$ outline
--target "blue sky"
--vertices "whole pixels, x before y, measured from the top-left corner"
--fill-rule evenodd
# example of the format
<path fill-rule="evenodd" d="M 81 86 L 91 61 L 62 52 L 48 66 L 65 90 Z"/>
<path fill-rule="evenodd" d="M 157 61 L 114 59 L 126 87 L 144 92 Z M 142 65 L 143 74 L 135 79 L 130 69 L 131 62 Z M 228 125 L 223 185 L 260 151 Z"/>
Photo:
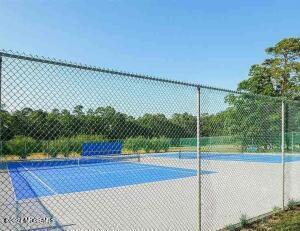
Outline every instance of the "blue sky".
<path fill-rule="evenodd" d="M 99 1 L 59 0 L 0 0 L 0 48 L 21 51 L 27 53 L 53 57 L 136 73 L 143 73 L 160 77 L 200 83 L 225 88 L 234 89 L 241 80 L 247 78 L 249 68 L 252 64 L 261 62 L 266 56 L 263 50 L 285 37 L 300 36 L 300 1 L 294 0 L 265 0 L 191 1 L 142 0 L 138 1 L 124 0 Z"/>

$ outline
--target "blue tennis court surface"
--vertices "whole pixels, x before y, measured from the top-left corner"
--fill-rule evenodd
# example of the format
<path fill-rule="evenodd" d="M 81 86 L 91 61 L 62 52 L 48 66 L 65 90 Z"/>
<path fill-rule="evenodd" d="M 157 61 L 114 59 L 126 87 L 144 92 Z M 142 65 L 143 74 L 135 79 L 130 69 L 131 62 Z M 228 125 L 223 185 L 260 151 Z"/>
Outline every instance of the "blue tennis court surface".
<path fill-rule="evenodd" d="M 201 156 L 202 160 L 211 160 L 232 161 L 253 162 L 272 163 L 281 163 L 281 155 L 279 154 L 230 154 L 208 153 L 201 153 Z M 181 153 L 173 153 L 153 154 L 157 157 L 169 158 L 186 159 L 196 159 L 198 155 L 194 152 L 183 152 Z M 285 158 L 285 162 L 291 162 L 300 161 L 300 156 L 298 155 L 286 155 Z"/>
<path fill-rule="evenodd" d="M 101 163 L 89 164 L 82 166 L 50 166 L 47 168 L 31 168 L 29 162 L 25 162 L 18 169 L 13 163 L 8 165 L 10 177 L 11 177 L 14 190 L 16 196 L 16 200 L 20 200 L 45 196 L 86 191 L 124 186 L 161 181 L 190 177 L 197 175 L 197 171 L 193 169 L 167 167 L 147 164 L 126 162 Z M 209 174 L 214 172 L 206 171 L 202 171 L 202 174 Z M 51 162 L 46 162 L 50 165 Z"/>

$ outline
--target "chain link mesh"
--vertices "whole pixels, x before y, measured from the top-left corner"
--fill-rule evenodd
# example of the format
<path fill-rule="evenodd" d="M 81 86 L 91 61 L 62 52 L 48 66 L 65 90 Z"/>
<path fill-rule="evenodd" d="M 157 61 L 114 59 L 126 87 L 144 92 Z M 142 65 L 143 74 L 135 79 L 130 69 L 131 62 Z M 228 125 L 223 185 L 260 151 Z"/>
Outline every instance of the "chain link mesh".
<path fill-rule="evenodd" d="M 298 153 L 299 155 L 300 149 L 300 113 L 299 109 L 300 107 L 300 103 L 295 101 L 286 101 L 285 104 L 285 148 L 285 152 L 287 156 L 286 160 L 285 173 L 285 192 L 284 199 L 286 206 L 292 201 L 296 202 L 300 201 L 300 184 L 298 179 L 300 175 L 300 171 L 299 164 L 295 161 L 292 160 L 296 158 Z"/>
<path fill-rule="evenodd" d="M 297 154 L 300 148 L 299 104 L 295 102 L 286 102 L 285 130 L 286 174 L 283 179 L 281 152 L 281 99 L 245 94 L 192 84 L 153 78 L 146 76 L 118 72 L 48 59 L 16 54 L 9 52 L 1 52 L 1 108 L 0 113 L 1 161 L 0 186 L 1 214 L 0 227 L 4 230 L 25 230 L 46 229 L 69 230 L 200 230 L 217 230 L 238 222 L 243 214 L 250 218 L 269 212 L 275 207 L 281 206 L 283 195 L 287 204 L 290 199 L 299 200 L 298 167 L 300 159 Z M 198 92 L 200 88 L 200 124 L 201 172 L 197 150 L 197 138 Z M 284 192 L 282 180 L 286 179 Z"/>
<path fill-rule="evenodd" d="M 54 228 L 66 230 L 89 230 L 93 229 L 110 230 L 175 229 L 190 230 L 197 229 L 197 194 L 197 166 L 195 161 L 179 160 L 178 153 L 184 148 L 185 152 L 196 148 L 187 143 L 181 148 L 181 139 L 196 139 L 196 87 L 137 78 L 129 76 L 57 64 L 50 64 L 41 60 L 29 60 L 16 57 L 3 57 L 2 66 L 2 117 L 3 122 L 2 139 L 2 156 L 5 166 L 1 174 L 2 199 L 1 208 L 1 226 L 5 229 L 19 229 Z M 40 220 L 29 222 L 17 222 L 17 219 L 35 218 Z M 84 144 L 89 146 L 84 151 Z M 92 155 L 84 157 L 84 153 Z M 132 158 L 138 154 L 140 158 Z M 111 153 L 111 158 L 106 158 Z"/>
<path fill-rule="evenodd" d="M 245 215 L 250 218 L 272 211 L 273 207 L 277 206 L 281 206 L 282 191 L 281 182 L 281 156 L 274 154 L 280 152 L 281 138 L 281 102 L 270 98 L 241 94 L 231 93 L 208 89 L 202 89 L 201 93 L 202 99 L 201 103 L 203 127 L 202 132 L 202 150 L 203 170 L 209 169 L 217 173 L 210 176 L 203 176 L 202 181 L 202 198 L 201 202 L 203 207 L 203 230 L 215 230 L 223 227 L 227 225 L 238 223 L 241 216 Z"/>

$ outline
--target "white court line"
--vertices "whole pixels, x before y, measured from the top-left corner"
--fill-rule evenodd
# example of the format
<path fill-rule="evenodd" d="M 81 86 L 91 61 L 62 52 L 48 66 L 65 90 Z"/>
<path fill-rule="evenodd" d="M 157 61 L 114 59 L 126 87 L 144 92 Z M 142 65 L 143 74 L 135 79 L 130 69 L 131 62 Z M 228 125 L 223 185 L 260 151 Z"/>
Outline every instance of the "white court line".
<path fill-rule="evenodd" d="M 99 173 L 100 175 L 104 175 L 110 173 L 126 172 L 130 172 L 139 171 L 145 170 L 145 168 L 142 168 L 140 169 L 124 170 L 122 171 L 102 171 L 98 169 L 88 169 L 87 173 L 88 172 L 91 171 Z M 69 179 L 72 177 L 68 177 L 60 176 L 59 179 Z M 147 169 L 157 169 L 155 168 L 146 168 Z M 75 176 L 76 178 L 76 175 Z"/>
<path fill-rule="evenodd" d="M 99 169 L 90 169 L 90 170 L 98 172 L 103 174 L 110 173 L 126 172 L 147 170 L 150 169 L 156 169 L 158 168 L 156 167 L 144 167 L 146 168 L 133 169 L 129 170 L 125 170 L 109 171 L 102 171 Z M 165 169 L 157 169 L 159 170 L 175 171 L 178 172 L 178 171 L 185 172 L 192 172 L 197 170 L 191 169 L 181 169 L 183 168 L 172 169 L 172 167 L 157 166 Z"/>
<path fill-rule="evenodd" d="M 78 164 L 75 166 L 82 167 L 96 166 L 103 165 L 112 165 L 117 163 L 120 164 L 128 165 L 129 164 L 135 164 L 137 163 L 133 161 L 131 162 L 122 161 L 124 162 L 120 161 L 121 162 L 108 162 L 110 161 L 106 162 L 92 163 L 88 164 L 90 163 L 86 164 L 88 163 L 79 164 L 78 166 Z"/>
<path fill-rule="evenodd" d="M 124 172 L 130 172 L 139 171 L 151 169 L 156 169 L 153 167 L 148 167 L 150 168 L 145 168 L 135 169 L 127 170 L 111 171 L 102 171 L 99 169 L 89 169 L 92 171 L 97 172 L 101 174 L 113 173 Z"/>
<path fill-rule="evenodd" d="M 15 201 L 17 201 L 16 193 L 14 187 L 12 180 L 11 173 L 10 175 L 10 171 L 8 168 L 9 174 L 9 176 L 12 187 L 13 191 L 12 189 L 13 192 Z"/>
<path fill-rule="evenodd" d="M 112 173 L 116 173 L 131 172 L 135 172 L 153 169 L 157 169 L 157 167 L 144 167 L 146 168 L 131 169 L 127 170 L 109 171 L 102 171 L 99 169 L 87 169 L 86 173 L 87 172 L 91 171 L 96 172 L 102 175 Z M 162 169 L 168 171 L 185 172 L 190 172 L 190 173 L 195 171 L 197 170 L 191 169 L 179 169 L 181 168 L 175 169 L 171 169 L 171 167 L 166 167 L 160 166 L 158 166 L 166 169 Z M 61 176 L 60 175 L 59 179 L 69 179 L 72 177 L 65 176 L 67 177 Z M 86 167 L 87 166 L 83 167 L 86 168 Z M 158 170 L 160 170 L 159 168 Z"/>
<path fill-rule="evenodd" d="M 144 168 L 138 169 L 126 170 L 108 171 L 102 171 L 98 169 L 95 170 L 95 171 L 103 173 L 114 173 L 121 172 L 134 171 L 138 171 L 146 169 L 151 169 L 164 168 L 164 170 L 177 171 L 187 172 L 198 171 L 194 169 L 186 169 L 178 167 L 171 167 L 167 166 L 155 165 L 157 167 L 151 167 L 145 166 Z M 108 165 L 112 165 L 116 163 L 121 164 L 138 165 L 138 163 L 134 162 L 109 162 L 105 163 L 101 163 L 87 164 L 78 165 L 79 168 L 84 168 L 88 167 L 89 168 L 93 166 L 100 167 L 98 166 Z M 145 163 L 139 164 L 141 165 L 149 165 L 151 164 Z M 89 170 L 91 170 L 90 168 Z"/>
<path fill-rule="evenodd" d="M 20 162 L 20 165 L 34 177 L 41 183 L 49 190 L 53 193 L 55 194 L 59 194 L 55 191 L 49 186 L 41 179 L 35 174 L 32 172 L 22 164 Z"/>

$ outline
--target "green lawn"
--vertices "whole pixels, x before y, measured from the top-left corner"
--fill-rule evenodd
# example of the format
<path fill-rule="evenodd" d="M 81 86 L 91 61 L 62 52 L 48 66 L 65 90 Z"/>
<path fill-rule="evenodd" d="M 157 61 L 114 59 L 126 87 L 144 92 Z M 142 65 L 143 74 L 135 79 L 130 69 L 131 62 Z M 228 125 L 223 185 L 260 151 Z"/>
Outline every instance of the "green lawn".
<path fill-rule="evenodd" d="M 250 231 L 254 230 L 263 231 L 295 231 L 299 231 L 300 229 L 300 205 L 298 205 L 288 210 L 279 212 L 267 217 L 263 218 L 263 219 L 253 223 L 248 224 L 245 228 L 239 228 L 229 227 L 224 230 L 234 231 L 232 230 L 239 231 Z"/>

